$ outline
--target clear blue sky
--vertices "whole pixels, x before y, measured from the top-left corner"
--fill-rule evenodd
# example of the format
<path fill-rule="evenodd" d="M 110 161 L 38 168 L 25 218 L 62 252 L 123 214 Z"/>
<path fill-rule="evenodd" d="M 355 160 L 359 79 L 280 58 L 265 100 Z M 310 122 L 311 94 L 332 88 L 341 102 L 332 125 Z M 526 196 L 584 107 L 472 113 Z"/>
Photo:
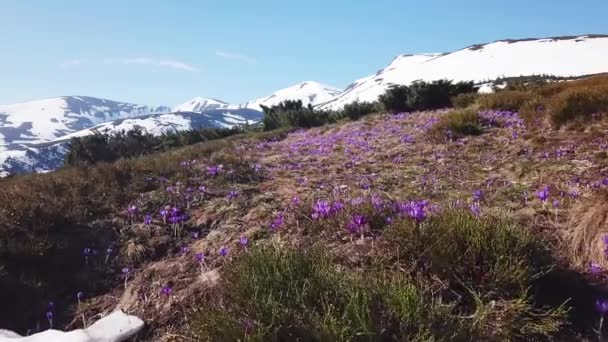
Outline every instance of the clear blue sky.
<path fill-rule="evenodd" d="M 384 67 L 398 54 L 451 51 L 473 44 L 503 39 L 593 33 L 608 33 L 608 0 L 512 0 L 506 1 L 428 0 L 314 0 L 302 1 L 239 0 L 192 1 L 180 0 L 0 0 L 0 104 L 64 95 L 86 95 L 136 103 L 175 105 L 196 96 L 213 97 L 236 103 L 267 95 L 275 90 L 306 80 L 315 80 L 343 88 L 356 79 L 371 74 Z"/>

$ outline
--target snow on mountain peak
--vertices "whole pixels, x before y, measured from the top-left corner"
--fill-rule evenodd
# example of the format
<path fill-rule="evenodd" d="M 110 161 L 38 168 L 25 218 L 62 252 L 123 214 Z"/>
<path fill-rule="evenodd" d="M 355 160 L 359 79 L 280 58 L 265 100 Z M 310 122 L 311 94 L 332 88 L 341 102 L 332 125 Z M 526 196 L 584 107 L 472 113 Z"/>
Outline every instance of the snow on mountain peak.
<path fill-rule="evenodd" d="M 173 112 L 201 112 L 207 110 L 224 109 L 234 107 L 223 101 L 211 98 L 201 97 L 196 97 L 191 100 L 173 107 Z"/>
<path fill-rule="evenodd" d="M 495 80 L 502 77 L 512 77 L 538 75 L 542 74 L 560 76 L 580 76 L 608 72 L 608 35 L 584 35 L 577 36 L 499 40 L 491 43 L 473 45 L 457 51 L 449 53 L 401 55 L 396 58 L 385 68 L 373 75 L 357 80 L 342 93 L 329 102 L 320 106 L 323 109 L 338 109 L 357 100 L 373 102 L 390 86 L 396 84 L 408 85 L 417 80 L 432 81 L 442 79 L 448 79 L 454 81 L 473 81 L 479 83 Z"/>
<path fill-rule="evenodd" d="M 270 107 L 286 100 L 301 100 L 304 106 L 310 104 L 314 106 L 332 100 L 337 95 L 341 93 L 340 89 L 313 81 L 306 81 L 277 91 L 266 97 L 261 98 L 245 103 L 243 107 L 260 110 L 262 105 Z"/>

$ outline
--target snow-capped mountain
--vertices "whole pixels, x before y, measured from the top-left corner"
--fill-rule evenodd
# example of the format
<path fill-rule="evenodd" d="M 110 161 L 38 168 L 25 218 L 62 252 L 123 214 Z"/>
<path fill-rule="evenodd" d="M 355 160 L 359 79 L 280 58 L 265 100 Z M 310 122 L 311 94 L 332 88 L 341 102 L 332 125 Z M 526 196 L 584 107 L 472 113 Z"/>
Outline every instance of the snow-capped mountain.
<path fill-rule="evenodd" d="M 19 143 L 36 143 L 50 141 L 67 134 L 87 128 L 103 122 L 155 113 L 165 113 L 170 111 L 169 107 L 153 107 L 113 101 L 91 97 L 79 96 L 66 96 L 29 102 L 6 105 L 0 105 L 0 145 L 5 145 Z"/>
<path fill-rule="evenodd" d="M 200 112 L 178 112 L 162 114 L 155 114 L 142 116 L 135 118 L 121 119 L 100 124 L 93 127 L 66 135 L 51 142 L 56 143 L 67 141 L 75 137 L 81 137 L 97 133 L 110 134 L 138 129 L 150 134 L 157 135 L 168 133 L 204 128 L 230 128 L 239 125 L 249 125 L 254 124 L 260 121 L 262 117 L 262 113 L 253 109 L 242 108 L 238 109 L 219 109 L 207 110 Z"/>
<path fill-rule="evenodd" d="M 326 103 L 318 106 L 323 109 L 340 109 L 346 104 L 356 101 L 375 101 L 390 85 L 399 84 L 407 85 L 417 80 L 431 81 L 442 79 L 457 81 L 473 81 L 481 83 L 504 77 L 528 76 L 545 74 L 559 76 L 580 76 L 608 72 L 608 35 L 586 35 L 584 36 L 513 40 L 502 40 L 487 44 L 474 45 L 455 52 L 445 53 L 402 55 L 395 58 L 389 66 L 373 75 L 355 81 L 345 91 Z"/>
<path fill-rule="evenodd" d="M 194 129 L 220 127 L 228 128 L 238 125 L 253 124 L 260 121 L 263 114 L 253 109 L 242 108 L 238 109 L 224 109 L 206 110 L 200 113 L 190 112 L 181 112 L 161 114 L 151 114 L 105 122 L 98 125 L 64 135 L 56 139 L 46 142 L 37 142 L 13 143 L 6 145 L 0 145 L 0 175 L 47 171 L 55 169 L 63 165 L 64 158 L 67 151 L 69 139 L 76 137 L 82 137 L 96 133 L 111 134 L 139 129 L 154 135 Z"/>
<path fill-rule="evenodd" d="M 201 97 L 197 97 L 186 102 L 173 107 L 172 110 L 174 112 L 202 112 L 207 110 L 224 109 L 235 109 L 239 106 L 231 105 L 223 101 L 211 98 Z"/>
<path fill-rule="evenodd" d="M 279 90 L 268 96 L 251 101 L 250 101 L 240 106 L 257 110 L 262 110 L 261 105 L 270 107 L 286 100 L 301 100 L 305 106 L 309 104 L 313 105 L 313 106 L 330 101 L 337 95 L 341 93 L 340 89 L 312 81 L 308 81 L 290 87 Z"/>

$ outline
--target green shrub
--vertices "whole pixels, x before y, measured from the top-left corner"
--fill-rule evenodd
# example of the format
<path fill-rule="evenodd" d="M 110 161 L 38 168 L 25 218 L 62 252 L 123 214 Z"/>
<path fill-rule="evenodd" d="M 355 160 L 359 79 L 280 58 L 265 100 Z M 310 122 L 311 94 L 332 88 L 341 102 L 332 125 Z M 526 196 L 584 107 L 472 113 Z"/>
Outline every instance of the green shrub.
<path fill-rule="evenodd" d="M 244 128 L 236 127 L 234 128 L 209 128 L 169 133 L 158 136 L 145 133 L 141 130 L 137 129 L 126 132 L 120 132 L 111 135 L 98 133 L 89 136 L 72 138 L 69 144 L 68 151 L 65 158 L 67 165 L 93 164 L 99 162 L 111 162 L 120 159 L 137 157 L 155 152 L 166 151 L 172 149 L 210 140 L 214 140 L 245 132 Z"/>
<path fill-rule="evenodd" d="M 446 114 L 436 123 L 429 129 L 428 133 L 435 141 L 443 141 L 457 139 L 470 135 L 478 135 L 483 132 L 481 119 L 476 110 L 456 110 Z"/>
<path fill-rule="evenodd" d="M 280 128 L 291 127 L 295 128 L 299 127 L 306 128 L 321 126 L 325 124 L 335 122 L 341 118 L 340 114 L 332 112 L 314 110 L 310 104 L 306 107 L 302 106 L 302 100 L 294 101 L 289 100 L 282 102 L 278 105 L 270 107 L 262 106 L 264 112 L 264 116 L 262 122 L 265 130 L 272 130 Z"/>
<path fill-rule="evenodd" d="M 452 106 L 451 98 L 460 94 L 471 93 L 476 91 L 472 82 L 460 82 L 453 85 L 451 81 L 445 80 L 439 80 L 431 82 L 417 81 L 408 86 L 400 85 L 395 85 L 386 90 L 384 94 L 379 97 L 379 101 L 383 104 L 386 110 L 393 113 L 426 110 L 444 108 Z"/>
<path fill-rule="evenodd" d="M 355 102 L 345 105 L 343 110 L 344 114 L 352 120 L 357 120 L 362 117 L 376 111 L 376 106 L 374 103 L 364 102 L 355 101 Z"/>
<path fill-rule="evenodd" d="M 504 90 L 491 94 L 487 94 L 480 97 L 478 101 L 481 109 L 494 110 L 502 110 L 519 111 L 522 105 L 532 97 L 531 92 L 516 90 Z"/>

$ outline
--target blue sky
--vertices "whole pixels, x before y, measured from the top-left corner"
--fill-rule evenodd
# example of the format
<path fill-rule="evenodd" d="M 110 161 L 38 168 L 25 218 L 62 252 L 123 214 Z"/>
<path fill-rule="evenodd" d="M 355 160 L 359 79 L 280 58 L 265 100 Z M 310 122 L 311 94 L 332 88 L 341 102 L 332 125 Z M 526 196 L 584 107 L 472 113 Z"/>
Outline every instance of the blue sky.
<path fill-rule="evenodd" d="M 306 1 L 252 0 L 181 1 L 173 0 L 86 0 L 0 0 L 0 104 L 4 104 L 64 95 L 85 95 L 144 104 L 177 104 L 196 96 L 215 97 L 235 104 L 266 95 L 276 90 L 305 80 L 314 80 L 344 88 L 354 80 L 371 74 L 384 67 L 398 54 L 451 51 L 473 44 L 503 39 L 593 33 L 608 33 L 608 0 L 571 1 L 567 0 L 454 1 L 450 0 L 310 0 Z"/>

